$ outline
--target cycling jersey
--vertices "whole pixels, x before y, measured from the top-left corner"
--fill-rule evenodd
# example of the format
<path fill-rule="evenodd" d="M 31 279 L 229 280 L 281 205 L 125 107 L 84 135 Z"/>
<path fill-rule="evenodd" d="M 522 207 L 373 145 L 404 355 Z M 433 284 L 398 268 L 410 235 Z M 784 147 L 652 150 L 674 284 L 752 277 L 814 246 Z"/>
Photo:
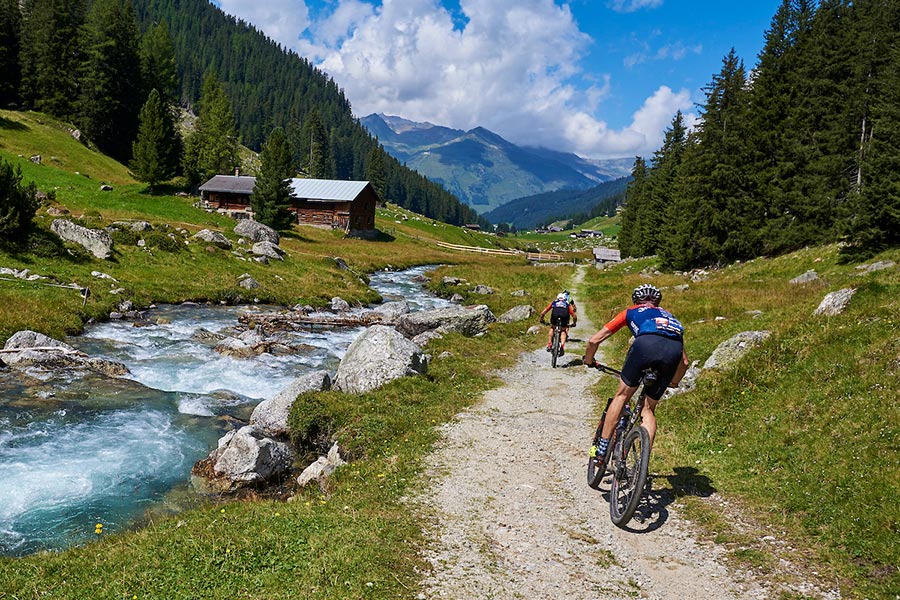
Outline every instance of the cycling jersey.
<path fill-rule="evenodd" d="M 564 327 L 568 327 L 569 318 L 570 316 L 574 319 L 575 315 L 574 311 L 565 299 L 557 299 L 548 304 L 543 313 L 545 313 L 552 310 L 550 320 L 551 324 L 561 323 Z"/>
<path fill-rule="evenodd" d="M 682 341 L 684 330 L 683 326 L 674 315 L 663 309 L 649 304 L 637 304 L 619 313 L 604 326 L 613 334 L 627 324 L 632 333 L 636 337 L 647 334 L 659 335 Z"/>

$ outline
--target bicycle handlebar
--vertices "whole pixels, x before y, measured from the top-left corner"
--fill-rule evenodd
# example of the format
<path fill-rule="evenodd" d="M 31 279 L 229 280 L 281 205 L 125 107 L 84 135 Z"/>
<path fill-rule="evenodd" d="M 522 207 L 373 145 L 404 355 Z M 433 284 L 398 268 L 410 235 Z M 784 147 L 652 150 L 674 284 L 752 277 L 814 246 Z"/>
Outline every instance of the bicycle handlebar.
<path fill-rule="evenodd" d="M 621 375 L 621 371 L 614 368 L 595 361 L 595 363 L 591 365 L 585 365 L 591 368 L 594 368 L 603 372 L 619 376 Z"/>

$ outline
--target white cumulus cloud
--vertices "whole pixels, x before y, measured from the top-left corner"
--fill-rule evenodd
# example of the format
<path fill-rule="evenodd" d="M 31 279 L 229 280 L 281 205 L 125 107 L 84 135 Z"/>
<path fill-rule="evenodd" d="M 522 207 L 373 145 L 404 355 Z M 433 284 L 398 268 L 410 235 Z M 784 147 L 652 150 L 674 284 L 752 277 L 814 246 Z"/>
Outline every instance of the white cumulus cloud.
<path fill-rule="evenodd" d="M 660 88 L 635 115 L 632 124 L 620 130 L 611 130 L 599 114 L 612 86 L 608 73 L 585 74 L 579 65 L 594 41 L 581 31 L 568 6 L 552 0 L 459 0 L 459 13 L 453 14 L 437 0 L 382 0 L 380 5 L 364 0 L 342 0 L 331 4 L 312 21 L 303 0 L 277 0 L 273 3 L 245 0 L 222 0 L 222 9 L 252 21 L 274 39 L 291 46 L 329 74 L 342 87 L 357 116 L 380 112 L 462 129 L 485 126 L 513 142 L 575 152 L 588 157 L 612 157 L 651 153 L 675 111 L 690 107 L 689 93 Z M 268 15 L 279 10 L 292 11 L 294 25 L 287 26 Z M 653 0 L 633 0 L 621 5 L 653 5 Z M 650 113 L 670 112 L 653 120 Z"/>
<path fill-rule="evenodd" d="M 625 13 L 630 12 L 634 12 L 643 8 L 655 8 L 660 6 L 663 4 L 663 0 L 610 0 L 607 4 L 608 7 L 617 12 L 621 12 Z"/>

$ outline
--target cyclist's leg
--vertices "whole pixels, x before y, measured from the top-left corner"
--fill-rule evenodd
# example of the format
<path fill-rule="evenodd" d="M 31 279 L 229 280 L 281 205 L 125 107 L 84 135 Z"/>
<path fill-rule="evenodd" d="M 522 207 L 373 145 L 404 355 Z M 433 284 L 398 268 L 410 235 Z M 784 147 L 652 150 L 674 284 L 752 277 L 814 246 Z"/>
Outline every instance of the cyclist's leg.
<path fill-rule="evenodd" d="M 616 392 L 608 409 L 601 437 L 608 440 L 611 437 L 625 403 L 628 401 L 637 389 L 637 386 L 630 386 L 620 379 Z"/>
<path fill-rule="evenodd" d="M 568 338 L 568 327 L 564 327 L 562 330 L 561 335 L 561 342 L 560 344 L 563 348 Z"/>
<path fill-rule="evenodd" d="M 657 428 L 657 423 L 655 415 L 655 411 L 660 401 L 647 397 L 641 414 L 642 418 L 642 426 L 648 431 L 650 440 L 650 446 L 652 449 L 653 442 Z"/>

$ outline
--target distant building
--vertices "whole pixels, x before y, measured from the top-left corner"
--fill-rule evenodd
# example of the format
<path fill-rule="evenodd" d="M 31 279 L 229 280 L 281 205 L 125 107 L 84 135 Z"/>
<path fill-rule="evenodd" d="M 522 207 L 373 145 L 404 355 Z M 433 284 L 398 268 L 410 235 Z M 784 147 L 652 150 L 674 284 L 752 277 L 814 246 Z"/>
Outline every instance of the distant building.
<path fill-rule="evenodd" d="M 479 224 L 466 224 L 465 223 L 464 228 L 472 230 L 479 231 L 481 229 Z"/>
<path fill-rule="evenodd" d="M 291 182 L 291 209 L 296 215 L 298 224 L 341 229 L 347 231 L 366 231 L 375 229 L 375 206 L 380 201 L 370 182 L 293 178 Z M 251 218 L 250 200 L 255 184 L 255 177 L 235 175 L 216 175 L 199 188 L 203 205 L 236 218 Z"/>
<path fill-rule="evenodd" d="M 620 262 L 621 258 L 620 251 L 616 249 L 612 249 L 603 247 L 593 248 L 594 261 L 598 264 L 601 264 L 613 262 Z"/>

